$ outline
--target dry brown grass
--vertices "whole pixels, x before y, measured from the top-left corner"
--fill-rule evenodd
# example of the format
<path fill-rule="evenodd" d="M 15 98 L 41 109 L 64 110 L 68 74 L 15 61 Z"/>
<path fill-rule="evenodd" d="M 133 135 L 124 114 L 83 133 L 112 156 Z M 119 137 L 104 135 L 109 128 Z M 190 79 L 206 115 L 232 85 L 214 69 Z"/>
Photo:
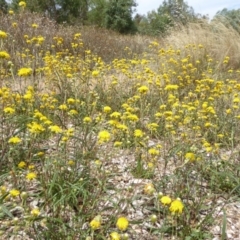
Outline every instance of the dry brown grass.
<path fill-rule="evenodd" d="M 240 51 L 240 36 L 233 28 L 228 28 L 223 24 L 221 22 L 213 21 L 209 23 L 207 21 L 203 21 L 198 23 L 192 23 L 187 27 L 177 31 L 173 31 L 169 36 L 164 39 L 165 45 L 170 45 L 175 48 L 184 49 L 189 44 L 195 44 L 197 45 L 202 44 L 206 50 L 205 52 L 212 56 L 221 63 L 225 56 L 230 56 L 229 64 L 232 68 L 236 69 L 240 67 L 240 57 L 239 59 Z"/>
<path fill-rule="evenodd" d="M 78 53 L 84 57 L 86 50 L 91 50 L 92 53 L 101 57 L 104 61 L 109 62 L 116 58 L 118 59 L 125 58 L 130 58 L 148 51 L 148 47 L 151 42 L 155 40 L 163 47 L 170 46 L 185 51 L 189 50 L 185 47 L 190 44 L 201 44 L 204 46 L 206 55 L 208 54 L 212 56 L 220 62 L 227 56 L 231 57 L 228 65 L 235 69 L 240 68 L 240 35 L 234 29 L 228 28 L 220 22 L 210 22 L 204 21 L 197 23 L 192 23 L 185 27 L 174 30 L 165 38 L 160 37 L 154 38 L 147 36 L 133 35 L 124 36 L 115 32 L 88 26 L 74 27 L 59 25 L 44 16 L 34 13 L 26 12 L 13 15 L 0 15 L 1 29 L 9 34 L 8 42 L 5 46 L 5 50 L 12 56 L 17 52 L 22 53 L 27 49 L 30 49 L 30 54 L 34 54 L 34 44 L 27 44 L 23 36 L 28 35 L 30 39 L 34 37 L 42 36 L 46 39 L 44 43 L 41 47 L 43 55 L 46 51 L 61 51 L 68 48 L 70 52 L 72 51 L 71 42 L 72 44 L 74 34 L 80 32 L 84 45 L 83 49 L 78 49 Z M 16 68 L 24 65 L 24 59 L 20 56 L 15 56 L 12 60 Z M 62 37 L 64 41 L 62 46 L 57 47 L 53 50 L 50 46 L 56 44 L 53 37 Z M 201 50 L 201 56 L 198 56 L 199 52 L 191 52 L 191 56 L 195 59 L 201 59 L 206 57 Z M 39 28 L 35 29 L 30 26 L 34 23 L 38 24 Z M 13 27 L 12 23 L 17 23 L 17 26 Z M 38 63 L 40 66 L 44 63 Z"/>
<path fill-rule="evenodd" d="M 31 53 L 34 52 L 34 45 L 27 44 L 23 36 L 28 35 L 29 39 L 35 37 L 42 36 L 45 38 L 45 42 L 41 47 L 42 51 L 53 51 L 51 45 L 56 45 L 56 41 L 54 41 L 53 37 L 60 37 L 64 39 L 63 45 L 55 49 L 56 51 L 65 49 L 69 49 L 70 53 L 72 50 L 71 44 L 73 40 L 73 35 L 80 32 L 84 43 L 83 49 L 77 51 L 84 56 L 84 51 L 89 49 L 93 53 L 101 57 L 104 61 L 108 62 L 116 58 L 127 58 L 132 57 L 136 54 L 140 54 L 147 50 L 147 48 L 151 40 L 149 37 L 139 36 L 124 36 L 112 31 L 95 27 L 90 27 L 84 26 L 78 27 L 66 26 L 57 24 L 53 21 L 42 15 L 25 11 L 26 12 L 13 15 L 0 15 L 1 29 L 9 34 L 8 42 L 5 46 L 5 50 L 7 50 L 11 56 L 17 52 L 24 52 L 25 49 L 29 49 Z M 15 65 L 22 65 L 22 61 L 21 57 L 16 57 L 12 60 Z M 33 23 L 37 24 L 38 28 L 33 29 L 32 25 Z M 17 24 L 14 28 L 13 23 Z M 127 51 L 124 50 L 128 47 Z"/>

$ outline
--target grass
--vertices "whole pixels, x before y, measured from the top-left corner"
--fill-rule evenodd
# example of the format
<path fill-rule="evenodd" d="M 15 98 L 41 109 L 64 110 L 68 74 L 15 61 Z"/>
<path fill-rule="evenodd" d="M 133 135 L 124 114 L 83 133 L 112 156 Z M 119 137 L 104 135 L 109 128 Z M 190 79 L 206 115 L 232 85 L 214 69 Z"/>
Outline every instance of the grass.
<path fill-rule="evenodd" d="M 47 19 L 23 11 L 19 14 L 1 16 L 0 49 L 1 86 L 0 91 L 1 126 L 0 135 L 0 207 L 0 233 L 3 238 L 18 237 L 26 239 L 213 239 L 213 229 L 223 211 L 221 234 L 224 240 L 228 227 L 226 208 L 228 203 L 238 201 L 240 194 L 238 151 L 239 143 L 240 100 L 239 65 L 237 57 L 239 53 L 239 36 L 231 29 L 227 29 L 214 23 L 200 23 L 173 33 L 165 39 L 151 39 L 139 36 L 125 37 L 91 28 L 79 29 L 58 26 Z"/>

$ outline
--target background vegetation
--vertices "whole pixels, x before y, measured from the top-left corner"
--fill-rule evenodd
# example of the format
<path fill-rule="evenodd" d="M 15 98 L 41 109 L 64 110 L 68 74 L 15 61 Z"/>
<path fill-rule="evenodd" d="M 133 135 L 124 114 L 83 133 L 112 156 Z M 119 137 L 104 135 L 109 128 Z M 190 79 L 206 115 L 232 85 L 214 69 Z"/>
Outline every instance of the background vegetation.
<path fill-rule="evenodd" d="M 240 195 L 239 134 L 240 108 L 240 65 L 239 61 L 240 45 L 238 30 L 217 15 L 211 22 L 194 14 L 190 7 L 184 5 L 190 20 L 182 15 L 169 16 L 164 21 L 171 27 L 162 31 L 155 30 L 149 35 L 122 35 L 133 31 L 133 22 L 139 28 L 134 19 L 129 18 L 130 26 L 119 20 L 115 25 L 114 13 L 109 20 L 109 31 L 101 26 L 90 26 L 95 20 L 94 7 L 88 8 L 86 20 L 78 24 L 73 12 L 70 20 L 63 20 L 77 25 L 59 24 L 55 21 L 63 21 L 62 10 L 54 5 L 49 11 L 50 19 L 39 11 L 38 15 L 30 11 L 33 6 L 30 1 L 17 3 L 0 15 L 0 125 L 0 234 L 2 239 L 89 239 L 212 239 L 217 236 L 226 239 L 230 234 L 233 239 L 238 239 L 239 221 L 233 222 L 240 214 L 237 206 Z M 112 4 L 110 11 L 115 12 L 117 7 L 124 8 L 129 16 L 133 12 L 124 5 Z M 157 10 L 164 13 L 164 6 L 175 2 L 167 1 Z M 175 24 L 174 18 L 182 21 L 181 26 Z M 103 0 L 98 7 L 105 7 Z M 129 6 L 135 2 L 128 1 Z M 231 232 L 232 224 L 235 230 Z"/>

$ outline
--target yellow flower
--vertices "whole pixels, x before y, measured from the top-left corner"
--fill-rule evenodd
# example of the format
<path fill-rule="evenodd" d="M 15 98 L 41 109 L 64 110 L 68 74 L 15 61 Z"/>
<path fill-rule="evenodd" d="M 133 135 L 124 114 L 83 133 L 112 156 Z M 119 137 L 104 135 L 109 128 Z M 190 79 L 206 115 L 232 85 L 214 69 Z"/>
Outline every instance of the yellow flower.
<path fill-rule="evenodd" d="M 110 116 L 111 118 L 115 118 L 116 119 L 120 117 L 121 117 L 121 113 L 117 112 L 113 112 Z"/>
<path fill-rule="evenodd" d="M 138 88 L 138 92 L 142 94 L 146 94 L 149 90 L 150 89 L 146 86 L 142 86 Z"/>
<path fill-rule="evenodd" d="M 0 30 L 0 39 L 3 38 L 1 39 L 7 38 L 7 33 L 5 32 Z"/>
<path fill-rule="evenodd" d="M 33 180 L 37 177 L 36 173 L 32 172 L 31 172 L 27 174 L 26 177 L 27 180 Z"/>
<path fill-rule="evenodd" d="M 120 236 L 117 232 L 113 232 L 110 234 L 111 240 L 120 240 L 121 237 Z"/>
<path fill-rule="evenodd" d="M 68 104 L 73 104 L 77 101 L 76 100 L 72 98 L 68 98 L 67 101 Z"/>
<path fill-rule="evenodd" d="M 0 51 L 0 58 L 7 59 L 11 58 L 10 57 L 10 55 L 5 51 Z M 0 38 L 1 38 L 1 37 L 0 36 Z"/>
<path fill-rule="evenodd" d="M 22 1 L 20 1 L 18 5 L 23 8 L 27 7 L 26 6 L 26 2 Z"/>
<path fill-rule="evenodd" d="M 95 70 L 93 72 L 92 70 L 92 75 L 93 77 L 97 77 L 99 75 L 99 71 Z"/>
<path fill-rule="evenodd" d="M 31 210 L 31 215 L 33 215 L 33 217 L 38 217 L 40 214 L 40 212 L 38 208 L 35 208 Z"/>
<path fill-rule="evenodd" d="M 189 152 L 185 154 L 185 158 L 187 162 L 190 161 L 188 162 L 193 162 L 196 158 L 194 153 L 190 152 Z"/>
<path fill-rule="evenodd" d="M 108 142 L 110 140 L 111 136 L 109 132 L 105 130 L 104 130 L 100 132 L 99 131 L 98 137 L 99 143 Z"/>
<path fill-rule="evenodd" d="M 18 76 L 30 76 L 32 73 L 32 69 L 30 68 L 22 68 L 18 70 Z"/>
<path fill-rule="evenodd" d="M 116 225 L 116 226 L 119 230 L 124 231 L 128 228 L 129 223 L 127 218 L 123 217 L 119 217 L 121 218 L 118 218 Z"/>
<path fill-rule="evenodd" d="M 178 213 L 181 214 L 183 210 L 184 206 L 181 200 L 179 199 L 175 199 L 177 200 L 174 200 L 171 204 L 169 208 L 170 212 L 172 212 L 172 214 Z"/>
<path fill-rule="evenodd" d="M 168 91 L 175 90 L 176 90 L 180 87 L 178 85 L 174 85 L 168 84 L 170 85 L 165 85 L 167 86 L 163 89 Z"/>
<path fill-rule="evenodd" d="M 11 137 L 8 142 L 9 143 L 16 144 L 21 142 L 21 139 L 20 138 L 16 136 L 17 137 Z"/>
<path fill-rule="evenodd" d="M 16 189 L 13 189 L 9 192 L 12 197 L 16 197 L 20 195 L 20 191 Z"/>
<path fill-rule="evenodd" d="M 63 104 L 59 106 L 59 109 L 62 110 L 67 110 L 67 105 L 65 104 Z"/>
<path fill-rule="evenodd" d="M 91 123 L 92 121 L 93 120 L 89 117 L 84 117 L 83 122 L 86 123 Z"/>
<path fill-rule="evenodd" d="M 105 113 L 107 113 L 111 112 L 111 107 L 107 106 L 106 105 L 103 109 L 104 114 Z"/>
<path fill-rule="evenodd" d="M 144 134 L 143 133 L 140 129 L 136 129 L 134 132 L 134 136 L 137 138 L 139 138 L 143 137 Z"/>
<path fill-rule="evenodd" d="M 101 216 L 99 215 L 95 217 L 90 223 L 90 227 L 94 230 L 96 230 L 100 228 L 101 226 Z"/>
<path fill-rule="evenodd" d="M 50 131 L 54 133 L 61 133 L 62 131 L 62 130 L 59 126 L 55 125 L 51 126 L 49 126 Z"/>
<path fill-rule="evenodd" d="M 158 150 L 154 148 L 150 148 L 148 151 L 149 154 L 153 156 L 155 155 L 159 155 L 159 150 Z"/>
<path fill-rule="evenodd" d="M 32 28 L 38 28 L 38 24 L 34 23 L 30 26 L 32 26 Z"/>
<path fill-rule="evenodd" d="M 18 163 L 18 168 L 22 168 L 26 167 L 26 163 L 23 161 L 22 161 Z"/>
<path fill-rule="evenodd" d="M 37 134 L 41 133 L 45 131 L 45 128 L 41 125 L 36 122 L 31 122 L 33 123 L 30 123 L 27 125 L 29 132 L 36 134 Z"/>
<path fill-rule="evenodd" d="M 13 114 L 15 111 L 15 109 L 10 107 L 7 107 L 3 109 L 4 113 L 11 114 Z"/>
<path fill-rule="evenodd" d="M 8 13 L 11 15 L 15 14 L 14 13 L 14 11 L 10 9 Z"/>
<path fill-rule="evenodd" d="M 161 196 L 160 202 L 164 205 L 169 205 L 172 201 L 170 197 L 168 196 L 163 196 L 162 198 Z"/>

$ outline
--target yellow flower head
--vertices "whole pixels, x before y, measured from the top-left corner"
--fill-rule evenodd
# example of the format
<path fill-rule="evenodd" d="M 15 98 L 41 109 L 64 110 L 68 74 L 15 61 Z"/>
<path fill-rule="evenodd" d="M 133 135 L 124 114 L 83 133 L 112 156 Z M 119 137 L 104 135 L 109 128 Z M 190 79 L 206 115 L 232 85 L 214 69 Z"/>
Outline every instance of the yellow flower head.
<path fill-rule="evenodd" d="M 18 5 L 23 8 L 27 7 L 26 6 L 26 2 L 22 1 L 20 1 Z"/>
<path fill-rule="evenodd" d="M 190 161 L 188 162 L 193 162 L 196 158 L 194 153 L 190 152 L 189 152 L 185 154 L 185 158 L 187 162 Z"/>
<path fill-rule="evenodd" d="M 40 212 L 38 208 L 35 208 L 31 210 L 31 215 L 34 217 L 38 217 L 40 214 Z"/>
<path fill-rule="evenodd" d="M 104 114 L 105 113 L 107 113 L 111 112 L 111 107 L 107 106 L 106 105 L 103 109 Z"/>
<path fill-rule="evenodd" d="M 13 189 L 9 192 L 12 197 L 16 197 L 20 195 L 20 191 L 16 189 Z"/>
<path fill-rule="evenodd" d="M 10 107 L 7 107 L 3 109 L 4 113 L 11 114 L 13 114 L 15 111 L 15 109 Z"/>
<path fill-rule="evenodd" d="M 177 90 L 179 87 L 178 85 L 172 85 L 170 84 L 168 85 L 163 89 L 167 91 Z"/>
<path fill-rule="evenodd" d="M 137 138 L 139 138 L 143 137 L 144 134 L 143 134 L 142 130 L 138 129 L 137 128 L 134 132 L 134 136 Z"/>
<path fill-rule="evenodd" d="M 54 133 L 61 133 L 62 131 L 62 130 L 59 126 L 55 125 L 51 126 L 49 126 L 50 131 Z"/>
<path fill-rule="evenodd" d="M 92 75 L 93 77 L 97 77 L 99 75 L 99 71 L 95 70 L 93 72 L 92 70 Z"/>
<path fill-rule="evenodd" d="M 0 39 L 4 39 L 7 38 L 7 33 L 3 31 L 0 30 Z"/>
<path fill-rule="evenodd" d="M 8 142 L 9 143 L 16 144 L 21 142 L 21 139 L 20 138 L 16 136 L 17 137 L 11 137 Z"/>
<path fill-rule="evenodd" d="M 86 123 L 91 123 L 92 121 L 93 120 L 89 117 L 84 117 L 83 122 Z"/>
<path fill-rule="evenodd" d="M 160 200 L 160 202 L 164 205 L 169 205 L 172 201 L 170 197 L 168 196 L 162 196 Z"/>
<path fill-rule="evenodd" d="M 100 228 L 101 226 L 101 216 L 99 215 L 97 216 L 90 222 L 90 227 L 93 229 L 91 230 L 96 230 Z"/>
<path fill-rule="evenodd" d="M 24 76 L 22 77 L 26 76 L 30 76 L 32 73 L 32 69 L 30 68 L 22 68 L 18 70 L 18 76 Z"/>
<path fill-rule="evenodd" d="M 172 202 L 169 208 L 169 209 L 172 214 L 176 214 L 177 213 L 181 214 L 183 210 L 184 206 L 181 200 L 179 199 L 177 199 L 173 201 Z"/>
<path fill-rule="evenodd" d="M 37 176 L 35 172 L 31 172 L 27 174 L 26 177 L 27 180 L 34 180 Z"/>
<path fill-rule="evenodd" d="M 105 130 L 104 130 L 100 132 L 99 131 L 98 137 L 99 143 L 108 142 L 110 140 L 111 136 L 109 132 Z"/>
<path fill-rule="evenodd" d="M 123 217 L 119 217 L 121 218 L 118 218 L 116 225 L 116 226 L 119 230 L 124 231 L 128 228 L 129 223 L 127 218 Z"/>
<path fill-rule="evenodd" d="M 142 86 L 138 88 L 138 92 L 142 94 L 146 94 L 149 90 L 150 89 L 146 86 Z"/>
<path fill-rule="evenodd" d="M 9 59 L 10 57 L 10 55 L 5 51 L 0 51 L 0 58 L 5 59 Z M 1 34 L 0 37 L 1 39 Z"/>
<path fill-rule="evenodd" d="M 117 232 L 113 232 L 110 234 L 111 240 L 120 240 L 121 238 L 121 237 Z"/>
<path fill-rule="evenodd" d="M 18 163 L 18 168 L 22 168 L 26 167 L 26 163 L 23 161 L 22 161 Z"/>

